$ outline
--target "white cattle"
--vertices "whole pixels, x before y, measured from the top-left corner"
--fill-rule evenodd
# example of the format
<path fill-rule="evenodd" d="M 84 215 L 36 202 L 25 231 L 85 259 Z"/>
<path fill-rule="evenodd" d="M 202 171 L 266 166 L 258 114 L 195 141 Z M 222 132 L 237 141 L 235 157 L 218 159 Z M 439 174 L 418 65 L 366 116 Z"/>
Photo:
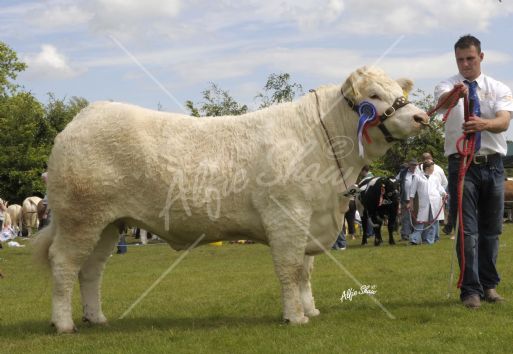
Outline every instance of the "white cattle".
<path fill-rule="evenodd" d="M 22 206 L 22 215 L 23 227 L 21 228 L 26 228 L 28 231 L 28 236 L 31 236 L 33 229 L 37 229 L 39 224 L 37 213 L 37 206 L 41 198 L 36 196 L 31 196 L 33 197 L 28 197 L 23 201 Z"/>
<path fill-rule="evenodd" d="M 13 228 L 17 234 L 21 231 L 22 225 L 22 208 L 20 205 L 16 204 L 12 204 L 8 206 L 7 211 L 7 212 L 10 216 Z"/>
<path fill-rule="evenodd" d="M 57 137 L 48 164 L 48 198 L 53 214 L 50 225 L 41 231 L 38 241 L 39 256 L 49 261 L 53 275 L 52 322 L 60 333 L 75 331 L 71 309 L 71 298 L 74 282 L 79 278 L 85 319 L 92 323 L 106 323 L 101 307 L 100 283 L 104 265 L 118 239 L 118 224 L 123 223 L 139 226 L 158 235 L 177 250 L 221 240 L 249 239 L 269 245 L 278 278 L 281 284 L 284 320 L 297 324 L 307 323 L 309 317 L 318 315 L 310 287 L 310 276 L 313 266 L 313 256 L 331 247 L 341 227 L 340 203 L 347 205 L 348 200 L 337 193 L 354 183 L 362 166 L 385 153 L 392 143 L 386 141 L 382 131 L 374 126 L 367 131 L 372 143 L 364 141 L 365 155 L 359 158 L 356 138 L 359 117 L 342 96 L 355 103 L 366 100 L 374 104 L 380 114 L 392 106 L 412 84 L 409 80 L 394 81 L 378 68 L 361 68 L 350 75 L 343 85 L 322 87 L 293 103 L 285 103 L 241 116 L 198 118 L 149 110 L 123 103 L 101 102 L 86 107 Z M 394 138 L 403 139 L 418 133 L 422 125 L 427 124 L 427 114 L 408 102 L 383 123 Z M 337 160 L 343 171 L 343 179 Z"/>

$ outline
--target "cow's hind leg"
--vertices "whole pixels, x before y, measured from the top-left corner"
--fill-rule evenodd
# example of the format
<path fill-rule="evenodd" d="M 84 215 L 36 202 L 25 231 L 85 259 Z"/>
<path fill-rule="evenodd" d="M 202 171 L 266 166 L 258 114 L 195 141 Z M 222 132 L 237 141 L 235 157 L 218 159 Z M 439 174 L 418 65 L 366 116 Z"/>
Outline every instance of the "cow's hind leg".
<path fill-rule="evenodd" d="M 105 324 L 107 320 L 102 311 L 101 306 L 101 282 L 105 264 L 112 252 L 119 238 L 118 228 L 112 224 L 103 231 L 100 238 L 93 251 L 81 267 L 79 274 L 80 289 L 82 298 L 83 312 L 83 321 L 94 324 Z"/>
<path fill-rule="evenodd" d="M 303 269 L 301 274 L 300 283 L 300 290 L 301 298 L 305 315 L 309 317 L 313 317 L 319 315 L 320 311 L 316 309 L 311 287 L 310 279 L 313 268 L 314 257 L 305 255 L 304 258 Z"/>
<path fill-rule="evenodd" d="M 84 224 L 84 227 L 74 227 L 73 232 L 65 230 L 61 228 L 55 227 L 55 236 L 49 250 L 49 258 L 54 281 L 52 301 L 52 323 L 56 328 L 59 333 L 70 333 L 76 331 L 72 318 L 71 300 L 72 296 L 73 286 L 77 278 L 78 273 L 81 267 L 92 251 L 98 238 L 99 233 L 94 235 Z"/>

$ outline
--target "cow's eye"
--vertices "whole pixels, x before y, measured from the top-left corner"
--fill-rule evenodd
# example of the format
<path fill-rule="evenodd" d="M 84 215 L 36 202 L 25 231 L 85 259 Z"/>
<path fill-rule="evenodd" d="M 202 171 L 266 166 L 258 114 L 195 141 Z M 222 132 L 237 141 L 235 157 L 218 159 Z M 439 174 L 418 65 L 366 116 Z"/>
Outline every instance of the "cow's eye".
<path fill-rule="evenodd" d="M 374 94 L 370 96 L 371 99 L 375 99 L 380 100 L 380 97 L 376 94 Z"/>

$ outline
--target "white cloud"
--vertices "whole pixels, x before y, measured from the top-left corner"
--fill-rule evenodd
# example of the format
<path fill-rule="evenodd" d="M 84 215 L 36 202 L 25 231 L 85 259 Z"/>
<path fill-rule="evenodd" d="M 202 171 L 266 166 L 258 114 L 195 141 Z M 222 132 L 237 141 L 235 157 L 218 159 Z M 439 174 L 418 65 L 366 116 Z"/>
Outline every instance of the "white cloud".
<path fill-rule="evenodd" d="M 42 78 L 47 79 L 66 79 L 74 77 L 80 74 L 82 72 L 71 67 L 66 57 L 58 51 L 56 47 L 48 44 L 41 45 L 41 50 L 38 54 L 26 57 L 24 61 L 28 64 L 27 75 L 30 77 L 40 79 Z"/>
<path fill-rule="evenodd" d="M 367 34 L 385 33 L 389 34 L 406 33 L 410 34 L 417 33 L 428 33 L 434 30 L 445 30 L 467 28 L 471 27 L 475 31 L 482 31 L 487 30 L 492 20 L 497 17 L 513 13 L 513 7 L 511 3 L 506 4 L 490 0 L 420 0 L 414 1 L 392 0 L 385 1 L 379 0 L 369 0 L 365 1 L 353 0 L 346 0 L 346 7 L 345 16 L 340 27 L 343 31 L 362 35 Z"/>
<path fill-rule="evenodd" d="M 155 28 L 159 28 L 164 22 L 173 23 L 173 19 L 180 13 L 181 5 L 181 0 L 147 0 L 143 1 L 137 0 L 92 0 L 81 6 L 92 15 L 90 25 L 93 30 L 103 32 L 116 34 L 119 36 L 132 36 L 140 34 L 151 34 L 155 33 Z"/>
<path fill-rule="evenodd" d="M 76 28 L 76 26 L 87 23 L 92 17 L 92 15 L 77 5 L 73 4 L 59 2 L 59 3 L 45 5 L 41 4 L 38 7 L 26 12 L 25 17 L 27 22 L 40 28 L 48 30 L 53 30 L 65 28 Z"/>

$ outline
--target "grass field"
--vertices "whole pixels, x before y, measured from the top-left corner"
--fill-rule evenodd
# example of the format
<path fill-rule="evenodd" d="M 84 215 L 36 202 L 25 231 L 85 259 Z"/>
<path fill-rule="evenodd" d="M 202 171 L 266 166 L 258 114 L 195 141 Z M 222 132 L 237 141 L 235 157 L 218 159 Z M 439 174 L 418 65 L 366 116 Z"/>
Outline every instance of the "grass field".
<path fill-rule="evenodd" d="M 181 254 L 164 245 L 130 247 L 126 255 L 113 255 L 108 262 L 103 283 L 103 308 L 111 324 L 94 328 L 82 323 L 78 285 L 74 293 L 74 319 L 80 330 L 76 335 L 56 335 L 49 324 L 51 289 L 49 274 L 36 270 L 30 259 L 30 245 L 25 248 L 0 250 L 0 268 L 6 277 L 0 280 L 0 353 L 211 353 L 366 352 L 370 353 L 425 352 L 485 352 L 492 353 L 513 352 L 513 226 L 507 224 L 501 240 L 498 265 L 503 281 L 498 289 L 509 301 L 502 304 L 484 304 L 479 310 L 471 311 L 461 306 L 454 284 L 447 299 L 447 291 L 453 242 L 445 237 L 437 245 L 412 247 L 401 243 L 393 247 L 387 245 L 377 248 L 373 246 L 359 247 L 358 240 L 350 242 L 347 251 L 331 251 L 332 255 L 361 283 L 375 287 L 375 297 L 396 319 L 392 319 L 369 297 L 361 294 L 341 303 L 342 292 L 360 287 L 327 255 L 317 256 L 313 279 L 314 296 L 322 315 L 299 327 L 282 324 L 279 285 L 274 273 L 268 248 L 260 245 L 225 245 L 218 247 L 207 245 L 194 250 L 123 319 L 118 319 L 132 304 Z"/>

